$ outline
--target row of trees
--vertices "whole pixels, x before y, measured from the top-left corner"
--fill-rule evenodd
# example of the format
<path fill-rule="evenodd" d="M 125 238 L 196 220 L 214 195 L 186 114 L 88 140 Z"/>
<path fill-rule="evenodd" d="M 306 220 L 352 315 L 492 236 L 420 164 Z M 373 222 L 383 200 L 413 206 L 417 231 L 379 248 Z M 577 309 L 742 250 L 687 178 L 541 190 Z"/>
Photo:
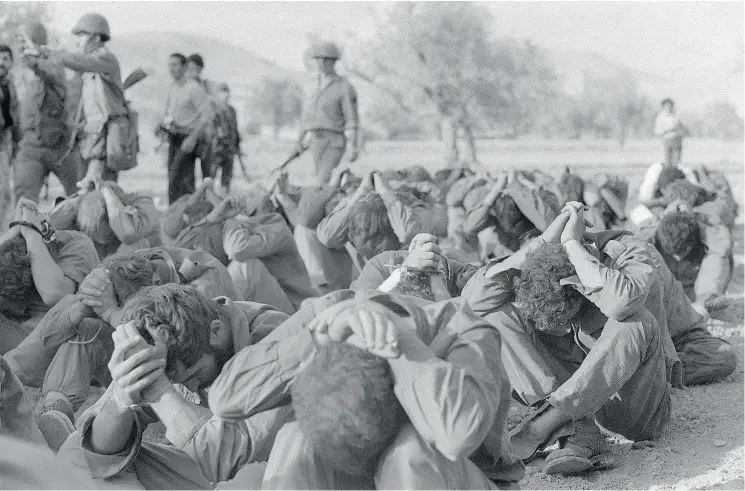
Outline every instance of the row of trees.
<path fill-rule="evenodd" d="M 371 40 L 348 40 L 343 63 L 346 73 L 356 79 L 358 86 L 375 87 L 365 93 L 363 120 L 381 137 L 396 139 L 436 137 L 443 139 L 450 160 L 476 161 L 474 138 L 478 136 L 513 138 L 528 134 L 575 138 L 586 136 L 617 139 L 622 146 L 630 136 L 650 136 L 659 102 L 645 97 L 632 73 L 602 77 L 585 74 L 581 89 L 573 94 L 566 93 L 552 61 L 542 49 L 530 42 L 497 35 L 493 32 L 494 19 L 485 7 L 470 3 L 428 2 L 399 2 L 391 5 Z M 287 81 L 267 80 L 256 88 L 252 111 L 261 122 L 278 128 L 295 123 L 300 117 L 302 93 L 298 85 Z M 698 115 L 683 115 L 693 135 L 726 138 L 742 137 L 742 119 L 728 102 L 717 102 Z M 456 144 L 460 137 L 466 144 L 461 152 Z"/>

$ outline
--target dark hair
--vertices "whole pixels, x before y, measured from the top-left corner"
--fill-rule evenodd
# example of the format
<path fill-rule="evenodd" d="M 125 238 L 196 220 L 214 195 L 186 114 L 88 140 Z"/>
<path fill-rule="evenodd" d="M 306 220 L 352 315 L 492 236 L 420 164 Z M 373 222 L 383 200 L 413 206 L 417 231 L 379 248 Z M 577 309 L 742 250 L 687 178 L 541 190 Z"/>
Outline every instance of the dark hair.
<path fill-rule="evenodd" d="M 27 249 L 26 243 L 23 236 L 19 235 L 0 245 L 0 296 L 15 301 L 21 301 L 28 302 L 35 288 L 31 268 L 31 259 Z"/>
<path fill-rule="evenodd" d="M 381 197 L 376 193 L 370 193 L 352 205 L 350 212 L 348 235 L 348 239 L 364 257 L 371 258 L 382 252 L 400 249 L 401 245 L 390 223 L 386 207 Z"/>
<path fill-rule="evenodd" d="M 144 287 L 128 300 L 124 306 L 125 322 L 131 320 L 137 321 L 138 329 L 146 340 L 152 340 L 146 328 L 161 330 L 167 339 L 168 346 L 166 371 L 171 371 L 178 360 L 186 367 L 192 367 L 204 354 L 214 352 L 210 343 L 210 325 L 213 320 L 219 319 L 219 314 L 213 302 L 191 286 L 172 284 Z"/>
<path fill-rule="evenodd" d="M 687 256 L 693 248 L 701 242 L 699 226 L 696 217 L 692 213 L 684 212 L 675 212 L 663 216 L 657 229 L 656 235 L 659 243 L 664 252 L 671 255 Z"/>
<path fill-rule="evenodd" d="M 674 101 L 670 98 L 666 98 L 661 101 L 661 106 L 668 104 L 672 106 L 676 105 L 675 104 Z"/>
<path fill-rule="evenodd" d="M 499 226 L 497 231 L 501 242 L 507 247 L 514 251 L 518 250 L 523 242 L 527 238 L 527 234 L 535 229 L 534 225 L 519 209 L 513 198 L 506 194 L 501 194 L 496 200 L 493 209 L 493 213 Z"/>
<path fill-rule="evenodd" d="M 431 287 L 430 276 L 437 273 L 420 271 L 406 269 L 401 272 L 399 283 L 391 291 L 391 293 L 397 293 L 403 295 L 411 296 L 432 301 L 436 300 L 435 294 Z"/>
<path fill-rule="evenodd" d="M 706 199 L 706 193 L 704 189 L 691 183 L 685 179 L 680 179 L 666 186 L 662 193 L 666 200 L 671 203 L 679 200 L 685 202 L 690 208 L 702 204 Z"/>
<path fill-rule="evenodd" d="M 201 68 L 203 69 L 204 67 L 204 63 L 203 59 L 201 55 L 197 53 L 196 53 L 189 55 L 187 60 L 195 64 Z"/>
<path fill-rule="evenodd" d="M 334 342 L 320 348 L 314 358 L 296 378 L 291 388 L 292 405 L 301 431 L 320 459 L 345 474 L 354 476 L 367 475 L 373 472 L 382 453 L 395 438 L 406 419 L 405 413 L 394 392 L 393 378 L 387 361 L 347 343 Z"/>
<path fill-rule="evenodd" d="M 527 256 L 519 279 L 516 286 L 516 301 L 520 306 L 521 312 L 535 323 L 537 330 L 550 330 L 557 324 L 564 314 L 584 298 L 577 290 L 568 285 L 561 285 L 560 281 L 576 274 L 575 268 L 570 261 L 566 252 L 560 244 L 546 243 Z"/>
<path fill-rule="evenodd" d="M 187 63 L 187 58 L 181 53 L 176 52 L 178 53 L 173 53 L 169 56 L 169 60 L 171 58 L 176 58 L 180 61 L 181 65 L 183 65 Z"/>
<path fill-rule="evenodd" d="M 685 175 L 679 168 L 672 166 L 664 166 L 658 178 L 657 184 L 660 191 L 661 192 L 671 183 L 680 179 L 685 179 Z"/>
<path fill-rule="evenodd" d="M 102 266 L 109 271 L 109 276 L 111 280 L 118 304 L 121 306 L 132 296 L 142 289 L 153 285 L 153 279 L 156 269 L 152 263 L 142 256 L 135 253 L 130 254 L 115 254 L 105 259 Z"/>
<path fill-rule="evenodd" d="M 13 59 L 13 53 L 10 47 L 4 44 L 0 44 L 0 53 L 2 53 L 4 52 L 9 54 L 12 61 Z"/>
<path fill-rule="evenodd" d="M 566 202 L 573 201 L 584 202 L 584 180 L 580 177 L 574 174 L 569 173 L 567 168 L 567 172 L 562 174 L 558 183 L 558 187 L 562 194 Z"/>

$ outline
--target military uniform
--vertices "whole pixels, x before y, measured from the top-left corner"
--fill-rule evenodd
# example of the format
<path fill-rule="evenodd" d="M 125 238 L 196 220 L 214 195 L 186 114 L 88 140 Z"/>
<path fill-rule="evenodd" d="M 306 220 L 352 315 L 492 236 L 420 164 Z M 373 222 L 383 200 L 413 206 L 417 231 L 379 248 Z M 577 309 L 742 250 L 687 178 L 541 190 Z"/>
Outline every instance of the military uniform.
<path fill-rule="evenodd" d="M 356 131 L 359 126 L 359 117 L 357 107 L 357 95 L 355 89 L 347 79 L 336 74 L 319 75 L 317 84 L 313 91 L 309 91 L 303 107 L 303 129 L 311 134 L 310 150 L 314 161 L 316 173 L 321 182 L 327 182 L 333 170 L 339 163 L 343 157 L 347 141 L 344 131 Z M 314 48 L 314 58 L 322 58 L 339 59 L 339 53 L 335 46 L 328 44 L 322 44 Z"/>

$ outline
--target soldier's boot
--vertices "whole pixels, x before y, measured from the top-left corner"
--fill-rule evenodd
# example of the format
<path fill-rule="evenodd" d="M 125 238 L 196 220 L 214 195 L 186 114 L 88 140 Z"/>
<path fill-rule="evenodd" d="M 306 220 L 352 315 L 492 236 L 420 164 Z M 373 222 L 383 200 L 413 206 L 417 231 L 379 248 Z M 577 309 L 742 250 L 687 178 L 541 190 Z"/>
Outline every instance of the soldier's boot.
<path fill-rule="evenodd" d="M 559 438 L 559 449 L 553 451 L 546 457 L 544 470 L 546 474 L 577 475 L 592 470 L 597 470 L 611 467 L 613 463 L 610 447 L 603 437 L 592 416 L 574 422 L 575 430 L 573 435 Z"/>

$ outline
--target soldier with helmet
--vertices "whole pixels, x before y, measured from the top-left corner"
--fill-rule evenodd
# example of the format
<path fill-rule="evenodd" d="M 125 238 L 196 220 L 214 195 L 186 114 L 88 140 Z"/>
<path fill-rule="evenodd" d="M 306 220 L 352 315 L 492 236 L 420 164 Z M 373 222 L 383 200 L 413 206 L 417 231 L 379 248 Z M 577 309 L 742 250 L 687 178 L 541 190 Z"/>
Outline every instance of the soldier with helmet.
<path fill-rule="evenodd" d="M 21 139 L 13 164 L 15 177 L 14 184 L 16 201 L 25 198 L 37 202 L 45 177 L 50 173 L 54 173 L 60 180 L 67 194 L 73 194 L 76 190 L 78 166 L 76 156 L 65 152 L 69 136 L 69 129 L 65 121 L 65 105 L 67 89 L 63 67 L 41 56 L 38 47 L 46 46 L 48 38 L 46 28 L 40 23 L 33 22 L 22 26 L 17 33 L 16 37 L 23 49 L 22 68 L 18 74 L 18 86 Z"/>
<path fill-rule="evenodd" d="M 344 77 L 339 76 L 335 70 L 335 63 L 340 57 L 340 49 L 331 42 L 321 42 L 313 45 L 312 56 L 315 60 L 319 71 L 317 84 L 314 90 L 309 93 L 303 108 L 302 128 L 293 152 L 299 155 L 304 149 L 303 144 L 306 134 L 310 133 L 310 147 L 318 178 L 322 182 L 328 182 L 334 168 L 340 163 L 348 142 L 350 146 L 348 158 L 351 162 L 356 160 L 359 152 L 358 143 L 358 135 L 359 119 L 357 105 L 357 94 L 351 83 Z"/>
<path fill-rule="evenodd" d="M 119 61 L 105 45 L 111 38 L 109 24 L 104 17 L 93 12 L 82 16 L 73 27 L 72 33 L 77 36 L 77 52 L 43 49 L 43 55 L 51 57 L 65 67 L 80 73 L 82 78 L 82 91 L 76 119 L 78 133 L 75 145 L 82 159 L 81 165 L 78 170 L 78 187 L 84 192 L 88 189 L 91 183 L 97 180 L 116 181 L 119 168 L 112 159 L 112 137 L 115 142 L 126 140 L 129 132 L 128 111 L 123 92 Z"/>

